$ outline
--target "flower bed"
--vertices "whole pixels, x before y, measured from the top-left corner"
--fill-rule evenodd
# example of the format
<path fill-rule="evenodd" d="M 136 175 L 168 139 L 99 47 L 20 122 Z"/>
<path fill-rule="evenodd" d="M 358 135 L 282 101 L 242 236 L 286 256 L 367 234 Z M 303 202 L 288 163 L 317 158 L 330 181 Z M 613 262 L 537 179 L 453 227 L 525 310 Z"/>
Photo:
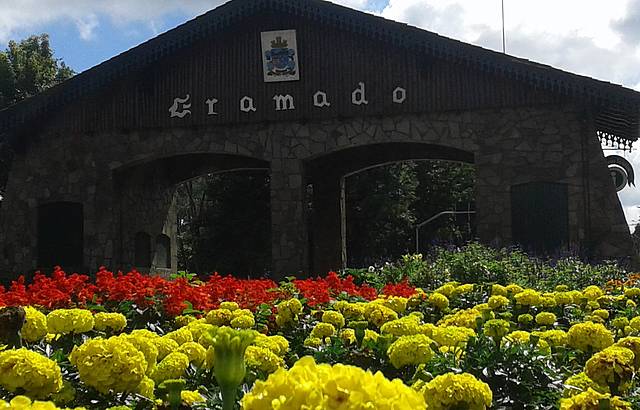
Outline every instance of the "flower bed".
<path fill-rule="evenodd" d="M 301 408 L 476 409 L 492 408 L 633 409 L 640 405 L 640 309 L 640 289 L 621 282 L 575 290 L 563 285 L 548 293 L 515 285 L 446 283 L 434 289 L 415 288 L 404 281 L 385 285 L 379 290 L 332 273 L 323 278 L 289 281 L 278 284 L 269 280 L 242 280 L 214 275 L 205 282 L 183 278 L 169 280 L 132 272 L 116 275 L 102 268 L 92 281 L 85 275 L 68 275 L 58 268 L 51 276 L 37 275 L 29 285 L 22 278 L 0 292 L 0 337 L 5 338 L 0 353 L 0 408 L 192 408 L 297 409 Z"/>

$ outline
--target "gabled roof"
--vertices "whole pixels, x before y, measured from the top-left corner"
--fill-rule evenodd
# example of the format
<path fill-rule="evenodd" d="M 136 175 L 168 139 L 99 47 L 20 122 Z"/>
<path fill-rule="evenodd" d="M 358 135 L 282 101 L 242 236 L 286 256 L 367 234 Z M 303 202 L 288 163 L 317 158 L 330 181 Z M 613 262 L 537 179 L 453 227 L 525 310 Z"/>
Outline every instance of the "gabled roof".
<path fill-rule="evenodd" d="M 571 73 L 545 65 L 518 58 L 444 37 L 437 34 L 321 0 L 232 0 L 225 4 L 98 65 L 37 96 L 0 111 L 0 134 L 18 128 L 23 124 L 45 114 L 54 108 L 77 99 L 133 71 L 143 67 L 194 43 L 203 38 L 238 23 L 245 18 L 266 11 L 277 11 L 318 21 L 326 25 L 366 35 L 378 40 L 383 40 L 397 46 L 465 65 L 527 83 L 548 91 L 573 97 L 580 101 L 586 101 L 598 108 L 599 115 L 595 121 L 601 135 L 623 142 L 637 140 L 640 132 L 640 93 L 611 83 Z"/>

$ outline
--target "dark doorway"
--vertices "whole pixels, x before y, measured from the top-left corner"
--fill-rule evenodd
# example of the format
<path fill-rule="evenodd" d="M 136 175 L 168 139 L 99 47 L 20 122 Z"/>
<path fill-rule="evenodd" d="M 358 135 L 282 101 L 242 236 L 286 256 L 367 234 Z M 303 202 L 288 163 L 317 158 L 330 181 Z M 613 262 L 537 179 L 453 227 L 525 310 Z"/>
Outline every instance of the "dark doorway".
<path fill-rule="evenodd" d="M 55 265 L 59 265 L 67 269 L 81 269 L 83 265 L 83 207 L 81 203 L 67 202 L 57 202 L 40 205 L 38 209 L 38 267 L 49 269 Z"/>
<path fill-rule="evenodd" d="M 565 183 L 533 182 L 511 186 L 512 230 L 513 242 L 522 246 L 524 250 L 540 254 L 553 254 L 568 244 L 568 189 Z"/>

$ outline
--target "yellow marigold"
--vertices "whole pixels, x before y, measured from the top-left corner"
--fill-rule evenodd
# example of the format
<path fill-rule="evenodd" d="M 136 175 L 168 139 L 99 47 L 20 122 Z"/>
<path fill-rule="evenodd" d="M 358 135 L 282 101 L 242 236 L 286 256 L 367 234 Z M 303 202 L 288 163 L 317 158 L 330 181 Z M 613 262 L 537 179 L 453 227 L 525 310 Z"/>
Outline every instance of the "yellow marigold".
<path fill-rule="evenodd" d="M 170 338 L 159 337 L 150 340 L 155 344 L 158 351 L 157 361 L 160 361 L 166 357 L 167 355 L 176 350 L 179 346 L 178 342 Z"/>
<path fill-rule="evenodd" d="M 296 362 L 290 370 L 281 369 L 270 375 L 266 381 L 257 381 L 251 391 L 242 398 L 241 407 L 245 410 L 259 410 L 276 408 L 280 410 L 315 409 L 379 409 L 412 410 L 425 408 L 424 398 L 418 393 L 406 386 L 398 379 L 390 381 L 379 372 L 374 374 L 354 366 L 342 365 L 316 364 L 312 357 L 304 357 Z"/>
<path fill-rule="evenodd" d="M 624 290 L 624 294 L 626 298 L 632 299 L 639 298 L 640 300 L 640 288 L 634 287 L 632 288 L 627 288 Z"/>
<path fill-rule="evenodd" d="M 155 388 L 155 382 L 149 377 L 145 376 L 140 383 L 137 388 L 136 392 L 141 395 L 151 400 L 155 398 L 154 392 Z"/>
<path fill-rule="evenodd" d="M 363 304 L 351 303 L 344 301 L 339 301 L 335 303 L 334 308 L 343 314 L 346 319 L 353 320 L 359 320 L 364 318 L 364 314 L 365 308 Z"/>
<path fill-rule="evenodd" d="M 186 327 L 191 333 L 194 341 L 198 341 L 203 334 L 208 334 L 217 328 L 213 325 L 203 322 L 199 321 L 195 321 L 190 323 Z"/>
<path fill-rule="evenodd" d="M 638 372 L 640 369 L 640 337 L 636 337 L 630 336 L 632 337 L 626 337 L 618 341 L 615 345 L 626 348 L 632 351 L 635 355 L 634 362 L 634 366 Z"/>
<path fill-rule="evenodd" d="M 434 355 L 431 345 L 434 341 L 425 335 L 417 334 L 418 335 L 402 336 L 390 345 L 387 351 L 387 354 L 394 367 L 398 369 L 408 365 L 415 365 L 429 361 Z"/>
<path fill-rule="evenodd" d="M 343 315 L 339 312 L 335 311 L 325 311 L 322 316 L 322 322 L 327 323 L 329 323 L 333 325 L 338 329 L 342 328 L 345 324 L 345 319 Z"/>
<path fill-rule="evenodd" d="M 614 341 L 612 333 L 603 325 L 599 323 L 587 322 L 574 324 L 568 331 L 568 338 L 567 342 L 569 346 L 587 352 L 591 350 L 595 351 L 599 351 L 612 345 Z"/>
<path fill-rule="evenodd" d="M 605 386 L 601 386 L 596 383 L 587 376 L 583 371 L 577 374 L 570 377 L 564 382 L 563 397 L 572 397 L 585 391 L 591 388 L 595 390 L 600 393 L 609 393 L 609 388 Z"/>
<path fill-rule="evenodd" d="M 236 318 L 242 316 L 248 316 L 253 318 L 254 316 L 252 312 L 248 309 L 237 309 L 232 311 L 232 318 Z"/>
<path fill-rule="evenodd" d="M 611 321 L 611 325 L 615 328 L 619 329 L 623 329 L 628 326 L 629 326 L 629 319 L 623 316 L 619 316 L 621 317 L 617 317 Z"/>
<path fill-rule="evenodd" d="M 491 295 L 498 296 L 507 296 L 509 292 L 506 287 L 499 284 L 493 284 L 492 287 L 491 291 Z"/>
<path fill-rule="evenodd" d="M 527 306 L 535 306 L 540 304 L 542 300 L 542 297 L 539 292 L 533 289 L 526 289 L 521 292 L 514 295 L 515 300 L 518 305 Z"/>
<path fill-rule="evenodd" d="M 226 309 L 233 312 L 234 311 L 239 309 L 239 307 L 238 303 L 231 301 L 223 301 L 225 302 L 221 302 L 219 306 L 220 309 Z"/>
<path fill-rule="evenodd" d="M 393 296 L 382 299 L 383 305 L 391 309 L 400 315 L 406 311 L 408 299 L 403 297 Z"/>
<path fill-rule="evenodd" d="M 108 339 L 90 339 L 78 347 L 74 348 L 69 357 L 70 362 L 77 367 L 80 378 L 83 382 L 101 392 L 106 394 L 110 391 L 119 392 L 134 392 L 146 374 L 147 364 L 144 354 L 135 348 L 134 345 L 119 337 L 112 337 Z"/>
<path fill-rule="evenodd" d="M 565 285 L 561 284 L 563 285 L 558 285 L 555 287 L 555 291 L 558 292 L 565 292 L 569 290 L 569 289 L 568 285 Z"/>
<path fill-rule="evenodd" d="M 42 355 L 24 348 L 19 349 L 11 349 L 0 352 L 0 386 L 12 393 L 21 388 L 28 395 L 35 398 L 45 398 L 54 393 L 58 392 L 62 387 L 62 377 L 60 368 L 56 362 Z"/>
<path fill-rule="evenodd" d="M 612 398 L 610 394 L 601 394 L 589 387 L 588 390 L 569 398 L 563 398 L 560 402 L 560 410 L 592 410 L 600 409 L 602 403 L 607 400 L 609 401 L 608 409 L 613 410 L 631 410 L 632 408 L 628 402 L 624 401 L 618 397 L 614 397 Z"/>
<path fill-rule="evenodd" d="M 586 362 L 585 369 L 585 374 L 595 382 L 601 385 L 610 385 L 616 381 L 616 379 L 622 383 L 631 379 L 634 372 L 633 366 L 634 358 L 634 353 L 629 349 L 618 346 L 610 346 L 595 354 Z"/>
<path fill-rule="evenodd" d="M 99 312 L 94 317 L 95 325 L 95 329 L 99 331 L 105 331 L 109 329 L 113 331 L 121 331 L 126 327 L 127 321 L 125 316 L 119 313 L 113 313 Z"/>
<path fill-rule="evenodd" d="M 464 327 L 452 326 L 438 326 L 433 330 L 431 338 L 440 346 L 460 347 L 467 343 L 468 339 L 476 336 L 475 330 Z"/>
<path fill-rule="evenodd" d="M 625 306 L 628 308 L 636 309 L 637 305 L 633 300 L 630 299 L 626 301 Z"/>
<path fill-rule="evenodd" d="M 245 352 L 245 362 L 248 367 L 259 370 L 266 373 L 272 373 L 284 366 L 284 360 L 270 350 L 262 347 L 254 346 L 248 346 Z"/>
<path fill-rule="evenodd" d="M 241 315 L 231 320 L 230 325 L 232 327 L 238 329 L 249 329 L 255 326 L 255 320 L 253 316 L 243 315 Z"/>
<path fill-rule="evenodd" d="M 155 383 L 158 384 L 166 380 L 173 379 L 178 379 L 182 377 L 189 366 L 189 357 L 185 354 L 177 351 L 169 354 L 158 364 L 151 376 Z"/>
<path fill-rule="evenodd" d="M 254 345 L 260 347 L 266 348 L 270 350 L 277 355 L 282 357 L 286 354 L 289 349 L 289 344 L 288 340 L 284 337 L 279 335 L 268 336 L 258 333 L 254 341 Z"/>
<path fill-rule="evenodd" d="M 489 408 L 492 404 L 493 397 L 492 392 L 488 385 L 474 377 L 473 375 L 466 373 L 458 374 L 448 373 L 436 377 L 428 383 L 419 383 L 413 388 L 418 388 L 425 398 L 427 410 L 471 409 L 476 410 L 483 410 Z"/>
<path fill-rule="evenodd" d="M 347 345 L 350 345 L 356 342 L 356 336 L 355 329 L 348 328 L 344 328 L 339 332 L 339 336 L 342 341 Z"/>
<path fill-rule="evenodd" d="M 323 343 L 323 339 L 316 337 L 312 337 L 310 336 L 305 339 L 303 343 L 304 347 L 315 348 L 321 347 Z"/>
<path fill-rule="evenodd" d="M 429 304 L 439 309 L 439 310 L 443 310 L 447 308 L 449 305 L 449 299 L 441 293 L 435 292 L 429 296 L 428 301 Z"/>
<path fill-rule="evenodd" d="M 451 296 L 453 293 L 457 284 L 455 283 L 448 283 L 441 286 L 434 291 L 434 292 L 439 293 L 447 297 L 447 298 Z"/>
<path fill-rule="evenodd" d="M 411 335 L 420 333 L 420 321 L 419 317 L 413 315 L 409 315 L 401 318 L 384 323 L 380 328 L 380 332 L 383 334 L 390 334 L 394 336 L 398 336 Z"/>
<path fill-rule="evenodd" d="M 33 401 L 29 398 L 25 396 L 16 396 L 9 402 L 3 401 L 5 400 L 0 400 L 0 409 L 15 410 L 63 410 L 56 406 L 54 402 Z M 85 410 L 85 407 L 78 407 L 74 410 Z"/>
<path fill-rule="evenodd" d="M 564 346 L 567 344 L 568 336 L 566 332 L 562 330 L 556 329 L 551 329 L 553 330 L 548 330 L 540 332 L 533 332 L 532 334 L 539 337 L 550 345 L 555 347 Z"/>
<path fill-rule="evenodd" d="M 184 404 L 188 406 L 192 406 L 195 404 L 204 403 L 207 401 L 206 400 L 200 393 L 196 391 L 182 390 L 181 393 L 181 399 Z"/>
<path fill-rule="evenodd" d="M 315 337 L 322 338 L 329 337 L 334 335 L 336 331 L 335 327 L 331 324 L 327 323 L 322 323 L 323 322 L 316 324 L 316 325 L 311 332 L 311 337 Z"/>
<path fill-rule="evenodd" d="M 47 325 L 49 333 L 56 334 L 84 333 L 92 330 L 94 326 L 94 318 L 92 314 L 89 310 L 81 309 L 60 309 L 50 312 L 47 316 Z"/>
<path fill-rule="evenodd" d="M 486 336 L 497 339 L 501 339 L 509 333 L 510 329 L 510 324 L 508 321 L 501 319 L 492 319 L 485 322 L 483 328 L 483 332 Z"/>
<path fill-rule="evenodd" d="M 494 295 L 489 298 L 487 303 L 488 303 L 489 308 L 495 310 L 500 310 L 509 306 L 510 301 L 507 297 L 499 295 Z"/>
<path fill-rule="evenodd" d="M 301 301 L 295 298 L 293 298 L 288 300 L 281 302 L 277 305 L 277 311 L 279 314 L 283 314 L 290 317 L 295 318 L 295 316 L 302 312 L 303 307 Z"/>
<path fill-rule="evenodd" d="M 174 331 L 168 333 L 161 337 L 165 339 L 169 339 L 173 340 L 178 343 L 179 346 L 185 343 L 193 341 L 193 336 L 190 330 L 186 328 L 181 328 Z"/>
<path fill-rule="evenodd" d="M 640 316 L 636 316 L 630 320 L 629 326 L 635 330 L 638 331 L 640 331 Z"/>
<path fill-rule="evenodd" d="M 368 321 L 378 327 L 387 322 L 398 319 L 398 314 L 393 310 L 386 306 L 379 304 L 372 303 L 368 303 L 365 307 L 365 312 L 364 310 L 365 317 Z"/>
<path fill-rule="evenodd" d="M 588 300 L 590 301 L 594 301 L 604 295 L 604 291 L 597 286 L 593 285 L 586 287 L 582 292 L 583 296 Z"/>
<path fill-rule="evenodd" d="M 474 288 L 474 284 L 466 284 L 462 285 L 456 286 L 452 294 L 455 296 L 457 296 L 465 294 L 472 292 Z"/>
<path fill-rule="evenodd" d="M 445 316 L 443 319 L 438 322 L 438 325 L 443 326 L 454 326 L 467 327 L 471 329 L 476 329 L 477 325 L 477 320 L 482 319 L 482 315 L 480 311 L 474 307 L 470 309 L 460 310 L 453 314 Z"/>
<path fill-rule="evenodd" d="M 46 316 L 41 312 L 30 306 L 25 306 L 24 308 L 26 315 L 26 320 L 21 330 L 21 334 L 24 339 L 29 342 L 37 342 L 43 339 L 47 335 L 48 331 Z"/>
<path fill-rule="evenodd" d="M 592 312 L 592 315 L 598 316 L 603 319 L 605 319 L 605 320 L 609 318 L 609 313 L 607 310 L 603 309 L 597 309 Z"/>
<path fill-rule="evenodd" d="M 519 293 L 523 291 L 524 289 L 520 286 L 516 284 L 510 284 L 506 286 L 506 288 L 507 292 L 514 295 Z"/>
<path fill-rule="evenodd" d="M 206 318 L 206 322 L 213 325 L 217 326 L 221 326 L 228 325 L 232 319 L 232 312 L 227 309 L 215 309 L 207 313 Z"/>
<path fill-rule="evenodd" d="M 541 312 L 536 315 L 535 320 L 538 325 L 545 326 L 549 326 L 553 325 L 556 321 L 557 319 L 555 314 L 550 312 Z"/>
<path fill-rule="evenodd" d="M 565 305 L 573 303 L 573 296 L 568 292 L 562 291 L 564 292 L 558 292 L 554 294 L 554 298 L 555 300 L 558 305 Z"/>
<path fill-rule="evenodd" d="M 202 367 L 205 360 L 206 354 L 206 350 L 203 346 L 196 342 L 186 342 L 178 347 L 177 351 L 185 354 L 189 359 L 190 363 L 191 363 L 198 367 Z"/>
<path fill-rule="evenodd" d="M 154 341 L 156 339 L 149 339 L 139 334 L 124 334 L 117 336 L 130 343 L 138 350 L 144 354 L 147 365 L 147 373 L 155 366 L 158 359 L 159 352 Z"/>

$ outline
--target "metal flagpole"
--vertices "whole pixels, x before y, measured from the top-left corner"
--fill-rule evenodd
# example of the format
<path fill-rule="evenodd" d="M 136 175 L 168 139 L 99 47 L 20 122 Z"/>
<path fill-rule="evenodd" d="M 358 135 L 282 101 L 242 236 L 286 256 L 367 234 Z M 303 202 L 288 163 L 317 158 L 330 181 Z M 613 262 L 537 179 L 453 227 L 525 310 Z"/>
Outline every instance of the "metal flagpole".
<path fill-rule="evenodd" d="M 502 0 L 502 31 L 503 49 L 503 53 L 507 54 L 506 53 L 506 46 L 505 27 L 505 17 L 504 4 L 504 0 Z"/>

